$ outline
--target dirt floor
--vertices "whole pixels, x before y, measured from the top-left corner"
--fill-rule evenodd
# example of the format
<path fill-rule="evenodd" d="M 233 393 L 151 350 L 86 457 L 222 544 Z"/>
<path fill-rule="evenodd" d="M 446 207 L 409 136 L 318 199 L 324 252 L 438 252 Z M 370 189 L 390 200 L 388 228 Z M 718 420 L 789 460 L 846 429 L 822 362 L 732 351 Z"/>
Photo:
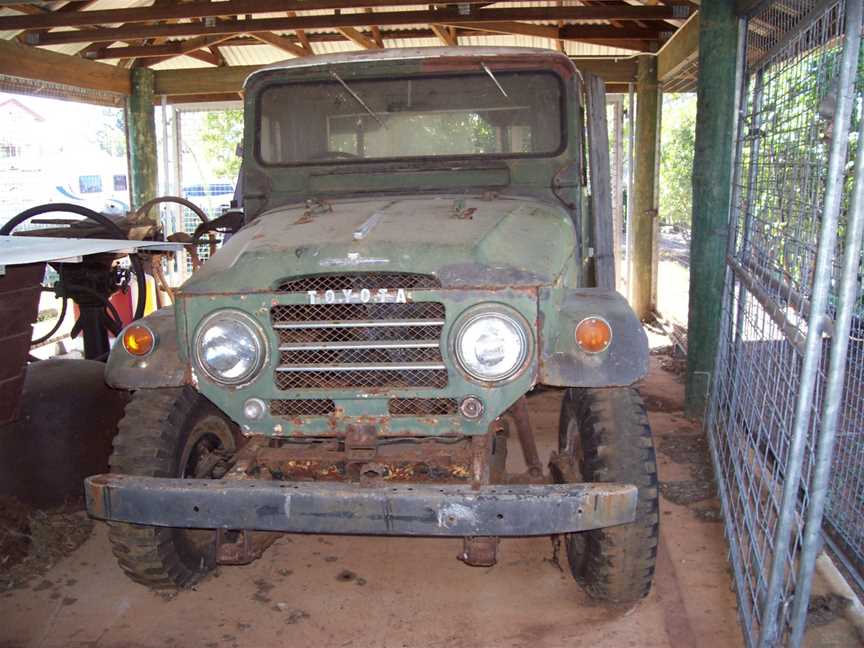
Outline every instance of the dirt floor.
<path fill-rule="evenodd" d="M 468 567 L 456 560 L 462 540 L 287 535 L 270 548 L 262 560 L 245 567 L 224 567 L 194 590 L 169 595 L 153 593 L 127 580 L 113 561 L 104 524 L 96 523 L 87 541 L 44 573 L 34 573 L 24 584 L 0 594 L 0 647 L 79 648 L 202 646 L 208 648 L 244 646 L 301 646 L 428 647 L 589 645 L 599 647 L 729 647 L 741 644 L 717 504 L 711 491 L 704 444 L 698 426 L 680 414 L 683 391 L 678 374 L 679 364 L 665 356 L 652 356 L 652 372 L 642 388 L 656 437 L 661 482 L 661 533 L 655 585 L 649 597 L 632 608 L 613 608 L 593 603 L 571 579 L 563 555 L 559 566 L 553 559 L 553 544 L 548 537 L 503 540 L 497 567 L 486 569 Z M 529 399 L 542 455 L 547 456 L 555 444 L 561 391 L 541 391 Z M 509 455 L 518 463 L 518 450 Z"/>

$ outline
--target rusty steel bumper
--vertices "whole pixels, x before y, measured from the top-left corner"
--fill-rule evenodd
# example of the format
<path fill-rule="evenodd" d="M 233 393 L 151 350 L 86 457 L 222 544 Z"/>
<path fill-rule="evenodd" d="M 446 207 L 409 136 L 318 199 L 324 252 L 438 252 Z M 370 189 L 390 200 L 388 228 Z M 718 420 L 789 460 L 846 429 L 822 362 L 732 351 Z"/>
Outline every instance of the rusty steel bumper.
<path fill-rule="evenodd" d="M 191 480 L 104 474 L 85 479 L 86 506 L 90 515 L 99 519 L 167 527 L 259 530 L 264 531 L 417 536 L 522 536 L 554 534 L 587 530 L 631 522 L 635 518 L 637 487 L 623 484 L 591 484 L 485 486 L 478 490 L 456 485 L 405 485 L 370 488 L 335 482 L 308 482 Z"/>

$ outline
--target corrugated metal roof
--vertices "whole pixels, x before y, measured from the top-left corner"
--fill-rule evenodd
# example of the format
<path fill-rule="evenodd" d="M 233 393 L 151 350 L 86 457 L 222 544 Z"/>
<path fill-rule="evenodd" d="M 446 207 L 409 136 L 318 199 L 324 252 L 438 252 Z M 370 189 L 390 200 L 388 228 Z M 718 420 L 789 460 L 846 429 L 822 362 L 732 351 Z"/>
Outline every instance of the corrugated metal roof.
<path fill-rule="evenodd" d="M 459 45 L 499 47 L 533 47 L 557 49 L 557 40 L 533 36 L 500 34 L 478 31 L 469 31 L 459 35 Z M 291 58 L 291 54 L 277 47 L 263 44 L 220 47 L 220 51 L 229 65 L 264 65 Z M 382 27 L 382 33 L 386 47 L 430 47 L 443 44 L 436 38 L 388 38 L 387 34 L 392 30 L 398 31 L 428 29 L 428 24 Z M 633 50 L 565 40 L 564 46 L 567 54 L 573 56 L 628 56 L 634 54 Z M 311 45 L 316 54 L 324 54 L 355 51 L 362 49 L 350 40 L 341 40 L 314 41 Z M 153 65 L 153 69 L 175 69 L 212 67 L 207 63 L 188 56 L 178 56 Z M 83 11 L 150 6 L 153 0 L 97 0 Z M 376 7 L 373 13 L 416 11 L 427 11 L 430 5 L 417 4 L 397 7 Z M 46 47 L 46 49 L 65 54 L 74 55 L 87 47 L 87 43 L 74 43 Z M 549 7 L 548 2 L 537 1 L 507 2 L 507 8 Z M 309 35 L 331 34 L 338 37 L 338 31 L 334 29 L 307 29 Z M 297 16 L 324 15 L 332 14 L 331 10 L 297 11 Z M 563 21 L 563 24 L 609 24 L 608 20 L 588 21 Z M 255 14 L 256 18 L 268 18 L 285 17 L 285 11 L 271 13 Z M 19 32 L 3 30 L 0 34 L 0 39 L 13 39 Z M 0 7 L 0 16 L 21 15 L 15 10 Z M 365 8 L 341 9 L 342 14 L 365 13 Z M 580 0 L 563 0 L 561 6 L 582 6 Z M 555 26 L 560 23 L 554 21 L 530 21 L 529 24 Z M 107 59 L 104 63 L 117 64 L 117 59 Z M 293 37 L 293 32 L 284 31 L 278 33 Z M 51 31 L 67 31 L 73 28 L 59 28 Z"/>

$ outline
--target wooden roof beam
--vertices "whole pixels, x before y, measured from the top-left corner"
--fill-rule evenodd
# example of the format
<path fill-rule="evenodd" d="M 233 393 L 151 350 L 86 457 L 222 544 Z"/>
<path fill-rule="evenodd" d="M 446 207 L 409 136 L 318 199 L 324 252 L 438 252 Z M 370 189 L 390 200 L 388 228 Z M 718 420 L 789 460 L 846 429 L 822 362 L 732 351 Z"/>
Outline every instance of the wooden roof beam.
<path fill-rule="evenodd" d="M 297 57 L 309 56 L 313 54 L 312 50 L 296 44 L 289 39 L 271 32 L 254 32 L 249 35 L 260 41 L 274 46 Z"/>
<path fill-rule="evenodd" d="M 75 57 L 21 45 L 15 41 L 0 40 L 0 73 L 20 77 L 69 85 L 93 90 L 111 92 L 127 95 L 131 92 L 130 74 L 128 70 L 120 69 L 115 66 L 92 62 Z"/>
<path fill-rule="evenodd" d="M 83 11 L 74 10 L 0 17 L 0 30 L 47 29 L 58 27 L 71 27 L 101 24 L 122 24 L 180 19 L 190 19 L 237 15 L 252 15 L 262 13 L 274 13 L 284 11 L 341 9 L 375 7 L 392 7 L 416 5 L 416 0 L 229 0 L 222 2 L 192 2 L 186 3 L 168 2 L 145 7 Z M 586 19 L 609 20 L 664 20 L 682 16 L 673 16 L 674 7 L 658 6 L 637 6 L 620 2 L 613 5 L 603 3 L 596 6 L 580 6 Z M 487 4 L 489 0 L 466 0 L 459 5 Z M 516 0 L 498 0 L 499 4 Z M 78 6 L 81 2 L 69 3 Z"/>
<path fill-rule="evenodd" d="M 384 44 L 383 39 L 380 28 L 377 24 L 377 23 L 370 24 L 370 29 L 372 37 L 378 48 L 384 48 Z M 365 10 L 366 14 L 371 14 L 375 13 L 374 8 L 368 6 Z"/>
<path fill-rule="evenodd" d="M 374 21 L 380 26 L 412 24 L 454 24 L 478 22 L 501 22 L 543 20 L 596 20 L 616 16 L 634 20 L 643 17 L 658 18 L 672 14 L 672 8 L 660 6 L 651 7 L 627 5 L 623 7 L 597 6 L 486 8 L 473 10 L 466 14 L 460 13 L 459 8 L 450 6 L 432 10 L 378 12 Z M 247 19 L 210 24 L 202 22 L 187 22 L 172 24 L 128 24 L 111 30 L 116 40 L 162 37 L 174 37 L 284 31 L 302 29 L 335 29 L 347 27 L 366 27 L 370 21 L 365 13 L 334 13 L 330 14 L 279 18 Z M 104 40 L 103 30 L 89 30 L 54 32 L 41 35 L 30 44 L 49 45 Z M 223 5 L 230 2 L 217 3 Z"/>
<path fill-rule="evenodd" d="M 350 40 L 362 48 L 371 50 L 380 48 L 376 41 L 368 37 L 358 30 L 352 27 L 345 27 L 337 29 L 346 39 Z"/>
<path fill-rule="evenodd" d="M 699 39 L 699 14 L 696 13 L 667 41 L 657 54 L 657 69 L 658 81 L 663 82 L 673 77 L 690 63 L 698 59 Z"/>
<path fill-rule="evenodd" d="M 295 31 L 295 33 L 297 38 L 301 45 L 313 55 L 314 55 L 314 51 L 311 46 L 310 42 L 305 30 L 299 29 Z M 290 17 L 296 17 L 296 12 L 292 11 L 287 11 L 286 15 Z"/>
<path fill-rule="evenodd" d="M 221 43 L 234 37 L 232 36 L 224 36 L 220 37 L 200 37 L 179 41 L 174 41 L 156 45 L 139 44 L 127 47 L 110 47 L 106 45 L 93 49 L 84 50 L 83 57 L 93 60 L 102 60 L 136 58 L 157 58 L 165 60 L 188 54 L 191 52 Z"/>
<path fill-rule="evenodd" d="M 453 47 L 458 46 L 458 41 L 453 30 L 453 28 L 445 25 L 431 24 L 430 26 L 433 33 L 441 42 L 445 46 L 449 46 Z"/>

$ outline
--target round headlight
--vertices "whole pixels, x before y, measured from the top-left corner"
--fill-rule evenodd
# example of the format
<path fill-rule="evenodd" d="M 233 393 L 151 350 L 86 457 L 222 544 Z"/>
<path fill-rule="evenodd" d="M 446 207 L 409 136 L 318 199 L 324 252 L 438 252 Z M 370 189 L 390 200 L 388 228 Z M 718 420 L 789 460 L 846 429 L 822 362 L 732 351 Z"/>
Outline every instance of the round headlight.
<path fill-rule="evenodd" d="M 259 327 L 250 316 L 240 311 L 224 310 L 212 314 L 205 319 L 197 332 L 195 345 L 198 364 L 205 373 L 216 382 L 233 385 L 248 382 L 260 370 L 264 359 L 265 342 Z"/>
<path fill-rule="evenodd" d="M 523 325 L 515 318 L 501 312 L 482 312 L 471 317 L 461 325 L 456 336 L 455 345 L 456 356 L 463 370 L 472 377 L 485 381 L 500 381 L 512 377 L 523 365 L 528 353 L 528 335 Z"/>

